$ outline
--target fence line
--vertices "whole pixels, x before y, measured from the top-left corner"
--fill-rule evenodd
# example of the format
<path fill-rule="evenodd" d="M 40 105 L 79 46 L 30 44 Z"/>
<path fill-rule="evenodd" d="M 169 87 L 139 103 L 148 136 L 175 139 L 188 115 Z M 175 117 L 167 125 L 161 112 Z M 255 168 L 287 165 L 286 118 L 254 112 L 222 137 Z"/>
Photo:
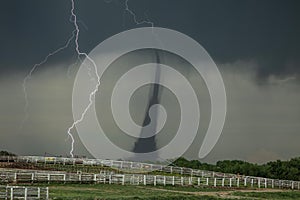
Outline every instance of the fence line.
<path fill-rule="evenodd" d="M 14 186 L 6 186 L 0 185 L 0 199 L 4 199 L 6 200 L 11 199 L 9 200 L 18 199 L 30 200 L 43 199 L 49 199 L 49 190 L 47 186 L 46 188 L 40 187 L 34 187 Z"/>
<path fill-rule="evenodd" d="M 118 180 L 117 183 L 122 184 L 133 184 L 138 183 L 155 185 L 159 184 L 166 185 L 199 185 L 231 187 L 243 187 L 272 188 L 287 188 L 300 190 L 300 181 L 282 180 L 248 176 L 243 176 L 232 174 L 223 173 L 180 167 L 135 162 L 127 161 L 121 161 L 97 159 L 85 159 L 73 158 L 51 157 L 26 156 L 19 156 L 15 157 L 0 157 L 0 161 L 4 162 L 15 162 L 38 163 L 52 164 L 73 165 L 98 165 L 111 167 L 126 171 L 127 170 L 135 173 L 114 174 L 110 173 L 90 174 L 81 174 L 58 172 L 37 172 L 27 173 L 19 172 L 11 173 L 7 172 L 8 180 L 13 181 L 28 181 L 37 182 L 41 181 L 76 182 L 81 182 L 112 183 Z M 135 172 L 148 172 L 151 171 L 159 171 L 171 174 L 167 176 L 139 174 Z M 1 171 L 0 178 L 4 175 Z M 183 175 L 189 175 L 187 177 Z"/>
<path fill-rule="evenodd" d="M 159 171 L 174 174 L 189 175 L 193 176 L 210 177 L 235 177 L 238 175 L 234 174 L 216 172 L 189 168 L 172 166 L 163 165 L 147 163 L 129 161 L 125 161 L 101 159 L 72 158 L 56 157 L 29 156 L 0 156 L 0 162 L 15 162 L 38 163 L 52 164 L 73 165 L 77 165 L 96 166 L 96 165 L 109 167 L 125 171 L 144 172 Z"/>
<path fill-rule="evenodd" d="M 22 172 L 17 171 L 15 172 L 11 170 L 0 170 L 0 181 L 7 183 L 34 183 L 38 182 L 49 183 L 92 183 L 115 184 L 119 184 L 123 185 L 127 184 L 134 185 L 173 185 L 186 186 L 190 185 L 199 186 L 222 187 L 240 187 L 273 188 L 287 188 L 300 190 L 300 182 L 276 180 L 264 178 L 243 177 L 241 178 L 226 178 L 209 177 L 177 176 L 173 176 L 141 174 L 115 174 L 111 172 L 103 171 L 105 172 L 97 174 L 79 173 L 50 172 L 36 171 L 29 172 L 21 171 Z"/>

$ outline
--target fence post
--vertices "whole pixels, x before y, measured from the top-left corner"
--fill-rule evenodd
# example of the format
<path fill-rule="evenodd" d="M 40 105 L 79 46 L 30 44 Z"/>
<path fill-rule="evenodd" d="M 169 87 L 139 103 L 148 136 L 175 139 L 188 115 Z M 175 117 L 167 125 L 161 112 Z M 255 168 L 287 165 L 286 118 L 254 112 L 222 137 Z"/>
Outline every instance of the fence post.
<path fill-rule="evenodd" d="M 216 184 L 217 180 L 216 177 L 215 179 L 214 177 L 214 187 L 216 187 L 217 183 Z"/>
<path fill-rule="evenodd" d="M 65 185 L 66 182 L 66 174 L 63 174 L 63 179 Z"/>
<path fill-rule="evenodd" d="M 93 178 L 95 185 L 97 181 L 97 174 L 94 174 L 94 180 Z"/>
<path fill-rule="evenodd" d="M 17 182 L 17 173 L 14 173 L 14 182 Z"/>
<path fill-rule="evenodd" d="M 166 185 L 166 176 L 164 176 L 163 183 L 165 187 Z"/>
<path fill-rule="evenodd" d="M 189 177 L 189 185 L 192 185 L 192 177 Z"/>
<path fill-rule="evenodd" d="M 37 197 L 39 200 L 40 196 L 40 187 L 38 187 L 38 195 Z"/>
<path fill-rule="evenodd" d="M 109 178 L 109 184 L 113 183 L 112 182 L 112 175 L 110 173 Z"/>
<path fill-rule="evenodd" d="M 48 185 L 50 182 L 50 176 L 49 172 L 47 176 L 48 181 Z"/>
<path fill-rule="evenodd" d="M 10 193 L 11 199 L 12 200 L 13 200 L 14 197 L 13 192 L 13 187 L 11 187 L 10 189 L 11 195 Z"/>
<path fill-rule="evenodd" d="M 156 176 L 154 176 L 154 186 L 156 186 Z"/>
<path fill-rule="evenodd" d="M 237 187 L 239 187 L 240 178 L 237 178 Z"/>
<path fill-rule="evenodd" d="M 267 179 L 265 177 L 265 188 L 267 188 Z"/>
<path fill-rule="evenodd" d="M 260 178 L 258 178 L 258 188 L 260 188 Z"/>
<path fill-rule="evenodd" d="M 230 178 L 229 181 L 229 187 L 232 187 L 232 178 Z"/>
<path fill-rule="evenodd" d="M 294 189 L 294 182 L 292 180 L 291 185 L 292 189 Z"/>
<path fill-rule="evenodd" d="M 24 200 L 27 200 L 27 192 L 28 190 L 26 186 L 24 189 Z"/>
<path fill-rule="evenodd" d="M 122 185 L 126 184 L 125 183 L 125 175 L 123 175 L 122 181 Z"/>
<path fill-rule="evenodd" d="M 245 176 L 244 181 L 244 185 L 246 188 L 247 184 L 247 178 Z"/>
<path fill-rule="evenodd" d="M 172 180 L 172 184 L 174 187 L 175 183 L 175 177 L 173 175 Z M 299 184 L 298 185 L 299 187 Z"/>
<path fill-rule="evenodd" d="M 48 200 L 49 198 L 49 187 L 46 187 L 46 199 Z"/>
<path fill-rule="evenodd" d="M 34 180 L 34 173 L 32 173 L 31 177 L 31 181 L 33 184 Z"/>
<path fill-rule="evenodd" d="M 8 196 L 8 186 L 6 186 L 6 193 L 5 197 L 6 195 L 6 200 L 7 200 Z"/>
<path fill-rule="evenodd" d="M 222 178 L 222 187 L 224 187 L 225 183 L 225 178 Z"/>
<path fill-rule="evenodd" d="M 146 175 L 144 175 L 144 185 L 148 184 L 146 182 Z"/>
<path fill-rule="evenodd" d="M 206 180 L 206 184 L 208 187 L 209 183 L 209 178 L 207 178 Z"/>
<path fill-rule="evenodd" d="M 200 186 L 200 177 L 198 177 L 198 186 Z"/>
<path fill-rule="evenodd" d="M 183 187 L 183 177 L 181 177 L 181 184 Z"/>
<path fill-rule="evenodd" d="M 253 187 L 254 181 L 253 177 L 251 180 L 251 187 Z"/>

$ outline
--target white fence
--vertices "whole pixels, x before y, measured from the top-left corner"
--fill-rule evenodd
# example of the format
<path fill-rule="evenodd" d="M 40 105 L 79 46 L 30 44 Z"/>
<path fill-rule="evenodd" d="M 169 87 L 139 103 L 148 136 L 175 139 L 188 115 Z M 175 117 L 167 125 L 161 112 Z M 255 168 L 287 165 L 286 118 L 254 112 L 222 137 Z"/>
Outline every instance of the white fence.
<path fill-rule="evenodd" d="M 0 157 L 0 161 L 5 162 L 16 162 L 39 163 L 51 164 L 74 165 L 97 165 L 106 166 L 119 169 L 128 172 L 123 174 L 104 173 L 96 174 L 91 174 L 56 172 L 40 172 L 36 171 L 30 172 L 10 171 L 0 171 L 0 180 L 5 180 L 7 182 L 77 182 L 112 183 L 124 184 L 165 185 L 197 185 L 229 187 L 245 187 L 268 188 L 287 188 L 300 190 L 300 181 L 270 179 L 259 177 L 245 176 L 223 173 L 179 167 L 127 161 L 104 160 L 100 159 L 85 159 L 71 158 L 49 157 L 27 156 L 19 156 L 17 157 Z M 151 171 L 158 171 L 170 174 L 167 176 L 144 174 L 137 174 L 137 172 L 148 172 Z"/>
<path fill-rule="evenodd" d="M 276 180 L 264 178 L 250 177 L 233 178 L 219 177 L 206 177 L 184 176 L 172 176 L 137 174 L 114 174 L 113 172 L 103 171 L 103 173 L 96 174 L 70 173 L 58 172 L 32 171 L 25 170 L 21 171 L 7 170 L 0 170 L 0 180 L 4 183 L 33 183 L 37 182 L 50 183 L 92 183 L 115 184 L 119 184 L 123 185 L 127 184 L 136 185 L 175 185 L 186 186 L 190 185 L 199 186 L 224 187 L 245 187 L 268 188 L 287 188 L 300 190 L 300 182 Z"/>
<path fill-rule="evenodd" d="M 0 156 L 0 162 L 15 162 L 38 163 L 52 164 L 73 165 L 87 165 L 93 166 L 97 165 L 110 167 L 127 172 L 133 172 L 135 173 L 142 172 L 159 171 L 167 173 L 193 176 L 210 177 L 235 177 L 238 175 L 233 174 L 217 172 L 195 169 L 188 168 L 163 165 L 146 163 L 127 161 L 106 160 L 102 159 L 90 159 L 74 158 L 52 157 L 30 156 L 18 156 L 14 157 L 4 156 Z"/>
<path fill-rule="evenodd" d="M 40 187 L 33 187 L 13 186 L 6 186 L 0 185 L 0 199 L 10 200 L 17 199 L 31 200 L 44 199 L 49 199 L 49 191 L 48 187 L 44 188 Z"/>

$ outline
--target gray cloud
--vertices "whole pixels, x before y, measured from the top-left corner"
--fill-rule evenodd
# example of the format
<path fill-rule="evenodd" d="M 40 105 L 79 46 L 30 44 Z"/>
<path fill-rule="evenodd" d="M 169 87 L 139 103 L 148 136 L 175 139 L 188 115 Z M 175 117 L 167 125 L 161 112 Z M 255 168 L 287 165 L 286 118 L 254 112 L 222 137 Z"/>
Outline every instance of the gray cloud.
<path fill-rule="evenodd" d="M 203 161 L 212 162 L 223 159 L 241 159 L 258 162 L 279 158 L 284 159 L 299 155 L 300 151 L 299 146 L 300 136 L 299 132 L 300 126 L 300 105 L 299 83 L 293 76 L 279 77 L 271 75 L 263 85 L 256 82 L 256 70 L 257 64 L 253 61 L 237 61 L 233 63 L 219 64 L 226 88 L 228 101 L 228 112 L 224 129 L 219 141 L 211 153 Z M 1 95 L 0 102 L 0 142 L 0 149 L 5 149 L 20 154 L 28 154 L 41 155 L 46 152 L 58 155 L 68 155 L 70 144 L 66 132 L 67 128 L 72 122 L 71 99 L 74 75 L 68 79 L 66 67 L 62 64 L 39 70 L 34 74 L 28 85 L 29 103 L 29 117 L 22 130 L 18 129 L 24 115 L 23 111 L 24 101 L 22 91 L 22 84 L 23 74 L 14 75 L 0 78 L 0 91 Z M 196 159 L 203 135 L 199 135 L 185 156 Z M 75 154 L 90 156 L 75 133 Z M 200 106 L 209 105 L 209 99 L 204 95 Z M 206 90 L 202 83 L 197 86 L 199 91 Z M 190 81 L 196 81 L 197 77 L 192 75 Z M 202 131 L 205 131 L 205 124 Z"/>
<path fill-rule="evenodd" d="M 271 76 L 263 85 L 257 84 L 256 77 L 256 71 L 252 70 L 256 65 L 254 61 L 249 62 L 237 61 L 238 62 L 227 64 L 227 70 L 222 71 L 227 93 L 228 103 L 228 107 L 227 118 L 223 132 L 218 144 L 207 160 L 212 160 L 225 158 L 232 159 L 237 158 L 261 162 L 260 155 L 256 152 L 268 152 L 268 154 L 277 155 L 277 158 L 285 159 L 299 155 L 298 142 L 300 138 L 299 130 L 300 110 L 299 104 L 300 100 L 299 87 L 299 82 L 288 76 L 281 79 L 275 76 Z M 274 159 L 275 156 L 270 156 L 265 160 Z"/>
<path fill-rule="evenodd" d="M 71 100 L 73 78 L 67 78 L 67 71 L 60 64 L 59 66 L 52 66 L 51 70 L 48 68 L 37 71 L 28 82 L 27 86 L 29 105 L 28 114 L 28 118 L 25 122 L 21 130 L 21 123 L 24 117 L 24 106 L 25 102 L 22 87 L 22 82 L 25 74 L 20 74 L 0 79 L 0 90 L 1 94 L 0 105 L 0 111 L 1 115 L 0 122 L 1 123 L 0 130 L 0 149 L 6 149 L 19 154 L 35 154 L 42 155 L 46 152 L 58 155 L 68 155 L 70 140 L 67 140 L 67 135 L 66 131 L 68 126 L 72 123 Z M 78 145 L 81 150 L 80 145 Z"/>

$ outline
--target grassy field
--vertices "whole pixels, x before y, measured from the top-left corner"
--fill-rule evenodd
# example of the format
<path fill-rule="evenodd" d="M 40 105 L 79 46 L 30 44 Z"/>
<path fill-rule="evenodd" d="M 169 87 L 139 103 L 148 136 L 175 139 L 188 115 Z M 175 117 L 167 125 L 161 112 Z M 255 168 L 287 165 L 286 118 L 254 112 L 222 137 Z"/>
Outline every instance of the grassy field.
<path fill-rule="evenodd" d="M 266 192 L 260 191 L 262 192 L 233 192 L 232 194 L 236 196 L 247 197 L 247 198 L 264 199 L 300 199 L 300 192 L 298 191 L 286 191 L 270 192 Z"/>
<path fill-rule="evenodd" d="M 198 199 L 197 196 L 190 194 L 183 194 L 170 191 L 160 190 L 153 190 L 149 187 L 128 186 L 112 185 L 88 185 L 90 186 L 82 185 L 69 185 L 64 187 L 58 186 L 50 186 L 50 197 L 54 199 L 94 199 L 153 199 Z M 215 198 L 206 197 L 203 199 L 213 199 Z"/>
<path fill-rule="evenodd" d="M 191 199 L 209 199 L 213 200 L 218 199 L 273 199 L 277 200 L 300 199 L 300 191 L 283 190 L 275 189 L 255 189 L 248 187 L 249 188 L 242 187 L 238 189 L 234 188 L 222 188 L 196 187 L 188 186 L 190 187 L 170 186 L 141 186 L 124 185 L 126 186 L 111 184 L 113 185 L 103 184 L 39 184 L 37 183 L 33 186 L 38 186 L 49 187 L 50 195 L 50 199 L 64 199 L 69 200 L 78 199 L 82 200 L 115 199 Z M 90 173 L 98 173 L 103 170 L 113 171 L 118 172 L 118 170 L 107 167 L 99 166 L 68 165 L 61 165 L 38 163 L 39 164 L 15 163 L 10 163 L 1 167 L 5 167 L 29 169 L 52 170 L 57 170 L 71 172 L 75 172 L 80 171 Z M 168 173 L 158 172 L 150 172 L 150 174 L 164 174 L 169 175 Z M 180 174 L 172 174 L 176 176 L 180 176 Z M 212 181 L 209 185 L 213 185 Z"/>
<path fill-rule="evenodd" d="M 207 188 L 191 187 L 155 186 L 133 186 L 129 185 L 121 186 L 123 185 L 93 184 L 33 184 L 36 186 L 40 186 L 49 187 L 50 195 L 50 199 L 63 199 L 70 200 L 76 199 L 89 200 L 112 199 L 154 199 L 187 199 L 185 200 L 199 199 L 209 200 L 222 199 L 286 199 L 284 200 L 300 199 L 300 191 L 263 189 L 258 190 L 248 189 L 239 189 L 239 190 L 219 188 Z"/>

